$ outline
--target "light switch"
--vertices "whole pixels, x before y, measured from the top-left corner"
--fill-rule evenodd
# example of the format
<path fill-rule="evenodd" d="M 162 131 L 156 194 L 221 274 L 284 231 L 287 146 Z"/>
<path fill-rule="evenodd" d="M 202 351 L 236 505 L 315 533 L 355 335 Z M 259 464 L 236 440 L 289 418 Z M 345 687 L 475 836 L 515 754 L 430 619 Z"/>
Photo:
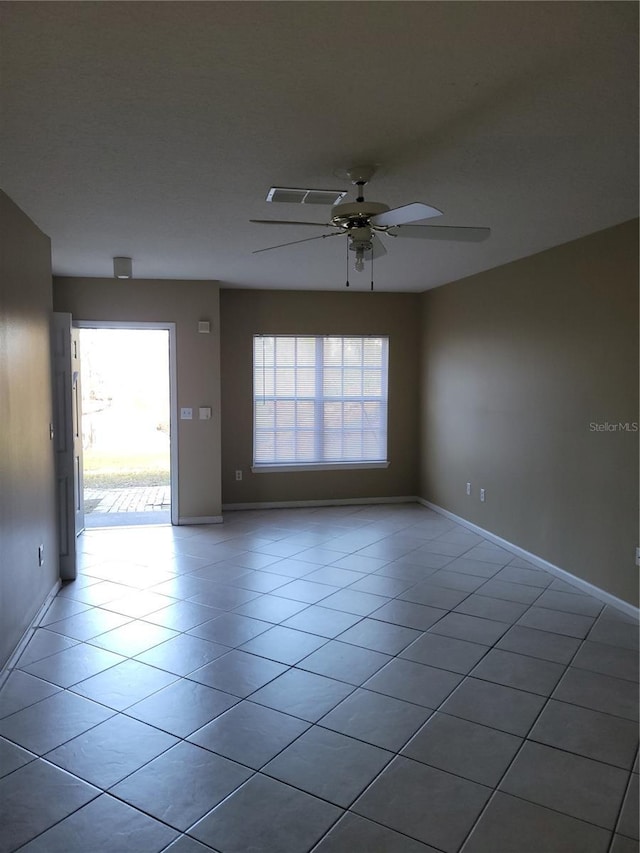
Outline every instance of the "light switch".
<path fill-rule="evenodd" d="M 188 420 L 193 418 L 193 412 L 192 408 L 181 408 L 180 413 L 180 418 L 183 419 Z"/>
<path fill-rule="evenodd" d="M 207 420 L 211 419 L 212 413 L 212 409 L 209 407 L 199 407 L 199 420 Z"/>

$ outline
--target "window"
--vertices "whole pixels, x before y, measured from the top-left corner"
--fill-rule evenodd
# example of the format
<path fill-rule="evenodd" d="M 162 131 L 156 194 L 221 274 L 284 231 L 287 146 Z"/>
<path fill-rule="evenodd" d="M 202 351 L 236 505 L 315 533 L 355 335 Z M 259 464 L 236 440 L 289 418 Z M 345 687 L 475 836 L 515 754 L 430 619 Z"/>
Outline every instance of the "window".
<path fill-rule="evenodd" d="M 286 336 L 259 336 L 254 336 L 254 470 L 296 467 L 382 467 L 387 465 L 387 395 L 388 337 Z"/>

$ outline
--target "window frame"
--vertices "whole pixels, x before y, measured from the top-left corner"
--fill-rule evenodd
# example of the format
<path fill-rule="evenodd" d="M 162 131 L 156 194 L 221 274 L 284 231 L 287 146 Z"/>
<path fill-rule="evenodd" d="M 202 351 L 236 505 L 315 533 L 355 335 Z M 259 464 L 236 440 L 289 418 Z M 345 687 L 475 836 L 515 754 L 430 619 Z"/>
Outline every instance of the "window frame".
<path fill-rule="evenodd" d="M 389 352 L 390 342 L 389 335 L 377 334 L 281 334 L 253 334 L 252 341 L 252 427 L 253 461 L 251 468 L 252 473 L 270 473 L 306 471 L 371 469 L 384 469 L 390 466 L 388 441 L 389 407 Z M 302 399 L 307 402 L 313 402 L 315 411 L 314 424 L 323 416 L 324 403 L 367 402 L 383 403 L 385 416 L 384 435 L 384 443 L 385 459 L 319 460 L 316 446 L 316 460 L 256 462 L 257 417 L 256 406 L 261 399 L 275 402 L 284 399 L 295 401 Z M 293 396 L 278 396 L 275 390 L 270 395 L 258 395 L 256 383 L 256 341 L 265 338 L 290 338 L 294 340 L 302 338 L 311 338 L 315 340 L 316 351 L 314 368 L 316 372 L 315 393 L 313 397 L 297 397 L 295 390 Z M 383 341 L 384 347 L 384 361 L 381 372 L 382 384 L 381 396 L 373 397 L 364 393 L 364 387 L 359 397 L 342 394 L 338 397 L 325 397 L 323 389 L 323 372 L 328 367 L 319 356 L 320 352 L 324 355 L 324 342 L 332 338 L 341 340 L 344 344 L 345 339 L 356 339 L 360 340 L 375 339 Z M 343 357 L 339 370 L 349 369 L 349 365 L 345 365 Z M 323 430 L 314 430 L 316 438 Z M 362 365 L 357 369 L 364 371 L 366 366 Z"/>

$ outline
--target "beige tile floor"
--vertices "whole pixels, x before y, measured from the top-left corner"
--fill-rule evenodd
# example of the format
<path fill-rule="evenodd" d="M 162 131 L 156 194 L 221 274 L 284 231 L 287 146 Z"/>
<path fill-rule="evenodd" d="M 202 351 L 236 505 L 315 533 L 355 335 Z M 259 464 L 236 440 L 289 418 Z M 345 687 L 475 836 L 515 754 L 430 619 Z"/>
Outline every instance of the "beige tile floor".
<path fill-rule="evenodd" d="M 82 537 L 79 579 L 63 586 L 0 692 L 0 853 L 20 850 L 47 853 L 310 853 L 630 853 L 638 850 L 638 626 L 630 618 L 417 504 L 227 513 L 224 525 L 191 528 L 149 527 L 87 531 Z"/>

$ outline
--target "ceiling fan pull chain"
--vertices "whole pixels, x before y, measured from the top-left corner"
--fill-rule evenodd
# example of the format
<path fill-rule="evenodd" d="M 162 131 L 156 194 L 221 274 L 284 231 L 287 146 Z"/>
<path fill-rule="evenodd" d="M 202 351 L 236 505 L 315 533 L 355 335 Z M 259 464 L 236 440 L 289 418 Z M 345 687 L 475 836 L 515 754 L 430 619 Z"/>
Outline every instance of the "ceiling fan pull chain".
<path fill-rule="evenodd" d="M 374 289 L 373 272 L 373 266 L 374 260 L 373 253 L 372 251 L 371 260 L 371 291 L 372 293 Z"/>
<path fill-rule="evenodd" d="M 346 246 L 346 286 L 348 289 L 350 285 L 349 280 L 349 244 L 347 239 Z"/>

